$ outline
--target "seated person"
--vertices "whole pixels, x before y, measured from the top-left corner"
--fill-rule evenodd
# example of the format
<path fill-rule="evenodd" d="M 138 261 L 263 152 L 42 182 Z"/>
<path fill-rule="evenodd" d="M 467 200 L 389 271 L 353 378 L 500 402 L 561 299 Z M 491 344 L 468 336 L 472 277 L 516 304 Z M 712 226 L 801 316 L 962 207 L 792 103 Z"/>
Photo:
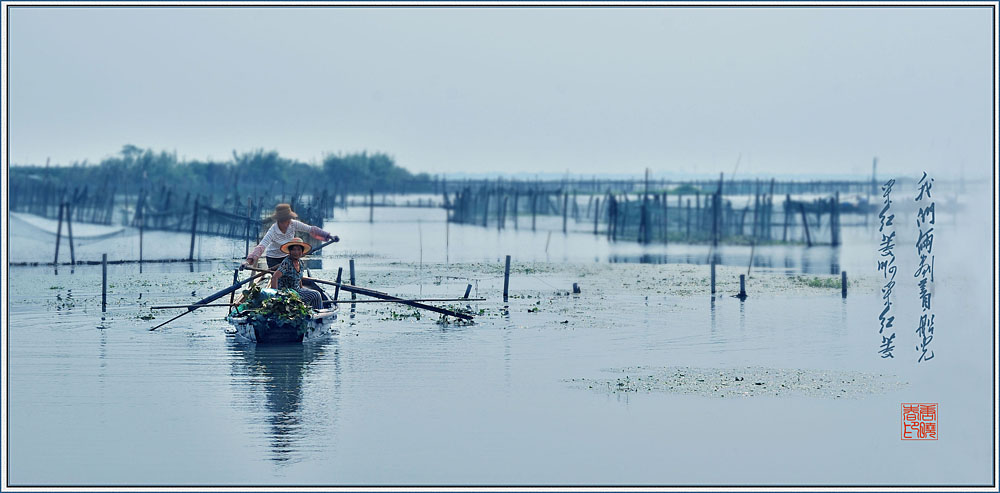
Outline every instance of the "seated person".
<path fill-rule="evenodd" d="M 317 310 L 323 307 L 320 292 L 302 286 L 302 263 L 299 259 L 311 249 L 309 244 L 299 238 L 295 238 L 281 246 L 281 251 L 288 255 L 277 267 L 271 278 L 269 287 L 276 289 L 291 289 L 296 291 L 305 304 Z"/>

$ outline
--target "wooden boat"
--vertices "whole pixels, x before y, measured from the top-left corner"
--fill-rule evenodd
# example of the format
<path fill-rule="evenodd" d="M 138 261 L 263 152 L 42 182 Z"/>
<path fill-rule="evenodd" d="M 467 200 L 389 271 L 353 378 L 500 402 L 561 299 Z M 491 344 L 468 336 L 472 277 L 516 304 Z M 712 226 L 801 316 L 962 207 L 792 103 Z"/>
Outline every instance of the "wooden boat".
<path fill-rule="evenodd" d="M 262 343 L 305 343 L 326 338 L 337 334 L 334 324 L 337 319 L 337 306 L 316 310 L 312 310 L 305 331 L 300 333 L 297 329 L 288 325 L 280 325 L 272 323 L 256 322 L 246 315 L 241 313 L 238 307 L 246 301 L 241 293 L 234 301 L 234 306 L 226 320 L 234 327 L 230 332 L 243 342 Z M 263 290 L 267 283 L 268 279 L 265 275 L 255 284 Z"/>
<path fill-rule="evenodd" d="M 323 309 L 312 313 L 305 333 L 300 333 L 290 326 L 262 323 L 254 323 L 246 316 L 235 313 L 226 318 L 234 329 L 233 335 L 245 342 L 262 343 L 306 343 L 336 335 L 337 331 L 333 326 L 337 318 L 337 309 L 336 307 L 329 309 Z"/>

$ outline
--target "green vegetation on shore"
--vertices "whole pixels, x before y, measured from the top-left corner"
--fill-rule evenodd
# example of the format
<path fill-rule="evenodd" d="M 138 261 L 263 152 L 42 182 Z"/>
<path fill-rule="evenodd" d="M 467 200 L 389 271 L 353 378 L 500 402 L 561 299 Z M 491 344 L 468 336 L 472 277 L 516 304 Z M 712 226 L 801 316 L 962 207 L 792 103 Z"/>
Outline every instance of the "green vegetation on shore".
<path fill-rule="evenodd" d="M 11 180 L 30 179 L 48 180 L 57 183 L 97 187 L 110 183 L 146 183 L 169 186 L 183 184 L 185 190 L 206 195 L 215 195 L 221 190 L 238 192 L 244 194 L 269 190 L 279 194 L 283 189 L 291 194 L 297 185 L 301 190 L 319 188 L 345 193 L 390 192 L 403 189 L 419 192 L 434 191 L 435 178 L 425 173 L 414 174 L 396 164 L 392 157 L 384 153 L 330 153 L 318 164 L 310 164 L 280 156 L 277 151 L 259 149 L 241 153 L 234 150 L 230 160 L 178 160 L 176 153 L 159 152 L 126 144 L 118 154 L 106 158 L 96 164 L 76 162 L 69 166 L 21 165 L 10 168 Z"/>

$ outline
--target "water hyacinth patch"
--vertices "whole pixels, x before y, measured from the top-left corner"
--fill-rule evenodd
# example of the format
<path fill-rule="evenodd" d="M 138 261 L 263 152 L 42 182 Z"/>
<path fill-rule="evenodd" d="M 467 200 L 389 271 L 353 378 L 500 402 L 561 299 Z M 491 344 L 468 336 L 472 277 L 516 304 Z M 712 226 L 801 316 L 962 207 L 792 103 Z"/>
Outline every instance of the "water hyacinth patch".
<path fill-rule="evenodd" d="M 288 289 L 273 291 L 262 291 L 259 286 L 252 286 L 251 288 L 243 291 L 244 298 L 248 301 L 242 311 L 256 327 L 275 326 L 291 326 L 300 334 L 304 334 L 308 328 L 311 319 L 309 309 L 301 299 L 296 291 Z"/>

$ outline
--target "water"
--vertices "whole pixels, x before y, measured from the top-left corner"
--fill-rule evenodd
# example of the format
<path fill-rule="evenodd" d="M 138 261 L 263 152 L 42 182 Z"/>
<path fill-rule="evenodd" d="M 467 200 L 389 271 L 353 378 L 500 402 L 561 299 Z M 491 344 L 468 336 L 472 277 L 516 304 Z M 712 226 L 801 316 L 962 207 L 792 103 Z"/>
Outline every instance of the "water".
<path fill-rule="evenodd" d="M 11 268 L 8 348 L 10 484 L 21 486 L 91 485 L 485 485 L 854 484 L 858 485 L 983 484 L 992 478 L 993 383 L 992 278 L 968 259 L 988 259 L 991 232 L 975 229 L 976 219 L 940 226 L 936 308 L 938 331 L 933 362 L 917 365 L 910 334 L 916 288 L 901 280 L 898 292 L 898 358 L 888 361 L 877 358 L 877 315 L 881 307 L 874 275 L 874 246 L 863 232 L 840 249 L 758 248 L 754 255 L 771 263 L 754 269 L 747 303 L 723 295 L 711 301 L 703 285 L 684 295 L 684 260 L 698 263 L 706 248 L 669 245 L 662 265 L 619 264 L 615 258 L 653 253 L 635 245 L 611 244 L 584 234 L 568 235 L 444 225 L 433 210 L 384 209 L 375 213 L 394 220 L 367 224 L 367 210 L 352 210 L 327 227 L 345 240 L 325 253 L 321 277 L 332 278 L 349 256 L 358 259 L 359 283 L 403 295 L 455 296 L 474 280 L 486 311 L 473 326 L 441 326 L 434 316 L 387 321 L 394 306 L 359 305 L 353 319 L 345 306 L 336 337 L 317 345 L 273 347 L 240 344 L 225 334 L 220 312 L 200 309 L 155 332 L 146 330 L 179 311 L 157 312 L 155 320 L 142 320 L 150 305 L 197 301 L 230 282 L 232 260 L 193 263 L 109 266 L 109 313 L 100 314 L 100 266 Z M 620 369 L 637 366 L 715 368 L 760 367 L 865 372 L 901 383 L 886 393 L 859 398 L 785 397 L 726 398 L 670 393 L 620 393 L 572 387 L 566 380 L 613 378 Z M 900 402 L 940 402 L 940 441 L 916 443 L 899 440 Z M 862 283 L 843 301 L 838 290 L 785 289 L 786 273 L 829 274 L 834 261 Z M 78 249 L 78 257 L 106 250 L 124 258 L 133 251 L 128 234 Z M 499 260 L 508 253 L 516 260 L 508 310 L 497 300 L 502 280 Z M 242 242 L 203 240 L 202 258 L 241 256 Z M 48 259 L 52 245 L 30 252 L 37 239 L 14 236 L 11 257 Z M 732 271 L 745 269 L 749 253 L 735 247 L 722 250 L 729 294 Z M 144 250 L 168 258 L 188 248 L 181 234 Z M 579 297 L 555 294 L 578 280 L 585 290 Z M 897 255 L 911 253 L 901 240 Z"/>

